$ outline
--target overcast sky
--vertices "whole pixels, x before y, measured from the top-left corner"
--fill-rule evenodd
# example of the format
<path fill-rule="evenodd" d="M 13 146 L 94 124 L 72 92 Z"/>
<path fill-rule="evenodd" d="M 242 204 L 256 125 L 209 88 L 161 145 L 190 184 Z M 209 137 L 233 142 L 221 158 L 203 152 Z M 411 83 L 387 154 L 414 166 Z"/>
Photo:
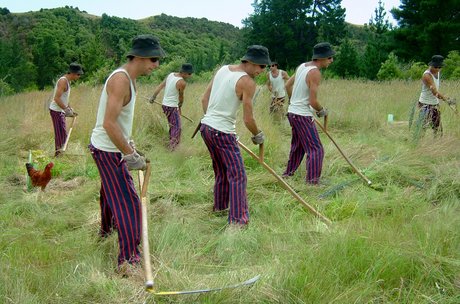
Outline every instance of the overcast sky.
<path fill-rule="evenodd" d="M 227 0 L 223 1 L 213 0 L 168 0 L 164 1 L 142 0 L 129 0 L 125 1 L 115 0 L 36 0 L 0 0 L 0 7 L 5 7 L 14 13 L 33 11 L 37 11 L 41 8 L 51 8 L 67 6 L 77 7 L 81 10 L 95 15 L 100 16 L 104 13 L 111 16 L 125 17 L 132 19 L 139 19 L 164 13 L 168 15 L 183 17 L 194 17 L 199 18 L 204 17 L 210 20 L 226 22 L 234 25 L 238 27 L 242 27 L 241 20 L 253 13 L 252 0 Z M 355 24 L 361 24 L 368 23 L 378 5 L 378 0 L 342 0 L 342 5 L 346 10 L 346 21 Z M 389 9 L 400 6 L 400 0 L 383 0 L 388 19 L 393 22 Z"/>

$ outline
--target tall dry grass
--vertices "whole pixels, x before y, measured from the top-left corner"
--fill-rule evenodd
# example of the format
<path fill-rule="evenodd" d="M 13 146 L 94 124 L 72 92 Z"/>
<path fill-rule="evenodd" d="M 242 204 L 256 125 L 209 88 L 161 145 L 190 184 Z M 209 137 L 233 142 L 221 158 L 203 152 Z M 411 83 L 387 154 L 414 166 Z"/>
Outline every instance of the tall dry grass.
<path fill-rule="evenodd" d="M 54 143 L 51 121 L 45 104 L 50 92 L 32 92 L 0 99 L 2 118 L 0 214 L 0 301 L 6 303 L 454 303 L 460 302 L 460 248 L 458 203 L 460 196 L 460 134 L 458 118 L 443 106 L 444 137 L 434 139 L 429 131 L 417 144 L 413 140 L 406 123 L 387 123 L 387 115 L 392 113 L 397 121 L 407 121 L 411 104 L 418 96 L 419 82 L 400 82 L 378 83 L 354 81 L 327 80 L 320 87 L 320 102 L 330 109 L 330 133 L 348 156 L 376 185 L 375 189 L 367 187 L 353 172 L 327 138 L 321 134 L 326 153 L 323 172 L 324 186 L 306 186 L 304 164 L 288 183 L 305 199 L 334 222 L 330 228 L 316 219 L 287 193 L 269 173 L 243 151 L 248 178 L 248 197 L 252 219 L 247 230 L 241 231 L 227 229 L 226 218 L 212 213 L 213 172 L 209 155 L 199 135 L 194 139 L 189 138 L 202 115 L 200 100 L 207 84 L 194 83 L 187 86 L 183 114 L 194 119 L 194 123 L 183 120 L 183 142 L 174 154 L 167 151 L 168 125 L 159 105 L 150 105 L 144 97 L 150 95 L 156 84 L 139 86 L 134 133 L 137 145 L 152 161 L 153 171 L 149 187 L 149 232 L 156 290 L 173 290 L 223 286 L 261 274 L 261 279 L 252 287 L 201 295 L 163 298 L 144 293 L 142 277 L 120 278 L 115 273 L 117 250 L 116 235 L 104 241 L 98 240 L 99 208 L 98 198 L 99 176 L 86 147 L 95 121 L 101 87 L 74 86 L 70 97 L 72 105 L 79 114 L 66 156 L 55 160 L 55 175 L 46 193 L 25 192 L 24 164 L 31 149 L 42 163 L 52 159 Z M 255 103 L 256 120 L 266 135 L 266 162 L 278 173 L 282 173 L 289 153 L 290 129 L 286 119 L 274 119 L 268 112 L 269 94 L 263 87 Z M 241 141 L 256 151 L 257 147 L 250 144 L 250 135 L 239 119 L 237 128 Z M 454 97 L 458 94 L 457 83 L 442 82 L 442 91 Z"/>

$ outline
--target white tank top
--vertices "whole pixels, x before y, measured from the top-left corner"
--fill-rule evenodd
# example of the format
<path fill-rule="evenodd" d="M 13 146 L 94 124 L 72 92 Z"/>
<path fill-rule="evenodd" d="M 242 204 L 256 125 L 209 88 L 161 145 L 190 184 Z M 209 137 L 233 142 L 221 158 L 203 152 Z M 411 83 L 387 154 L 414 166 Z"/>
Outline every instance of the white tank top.
<path fill-rule="evenodd" d="M 248 74 L 245 72 L 234 72 L 230 71 L 229 66 L 226 65 L 219 69 L 214 78 L 209 101 L 207 110 L 205 115 L 201 122 L 213 128 L 225 133 L 236 134 L 236 127 L 235 127 L 237 111 L 241 102 L 236 93 L 236 85 L 239 79 Z"/>
<path fill-rule="evenodd" d="M 282 98 L 286 96 L 285 88 L 285 84 L 284 80 L 282 76 L 283 70 L 278 69 L 278 76 L 274 78 L 271 71 L 269 72 L 269 76 L 272 87 L 272 97 Z"/>
<path fill-rule="evenodd" d="M 63 76 L 56 82 L 56 84 L 54 88 L 53 99 L 50 104 L 49 107 L 49 109 L 55 111 L 64 113 L 64 110 L 55 102 L 54 98 L 56 95 L 58 84 L 61 79 L 65 79 L 67 83 L 67 90 L 63 92 L 60 98 L 61 102 L 67 107 L 69 103 L 70 89 L 70 84 L 67 78 Z"/>
<path fill-rule="evenodd" d="M 429 87 L 422 80 L 422 88 L 421 93 L 419 98 L 419 102 L 424 104 L 435 105 L 439 104 L 439 101 L 437 97 L 433 95 L 433 94 Z M 434 83 L 437 90 L 439 90 L 440 80 L 439 81 L 440 75 L 438 72 L 437 78 L 428 70 L 426 70 L 423 75 L 428 74 L 433 78 Z"/>
<path fill-rule="evenodd" d="M 309 89 L 306 82 L 306 78 L 309 71 L 318 68 L 315 66 L 305 66 L 305 63 L 302 63 L 297 69 L 296 71 L 292 94 L 290 101 L 290 104 L 288 108 L 288 112 L 291 113 L 303 116 L 313 116 L 314 111 L 311 107 L 309 101 Z"/>
<path fill-rule="evenodd" d="M 169 107 L 178 107 L 179 99 L 179 92 L 176 87 L 177 82 L 182 79 L 184 78 L 176 76 L 175 77 L 175 73 L 170 73 L 167 78 L 166 80 L 165 87 L 165 91 L 163 99 L 162 104 Z"/>
<path fill-rule="evenodd" d="M 126 74 L 130 82 L 131 98 L 128 104 L 123 107 L 117 119 L 117 121 L 122 131 L 124 137 L 127 141 L 131 138 L 136 96 L 136 92 L 133 83 L 126 70 L 120 68 L 114 71 L 107 79 L 102 92 L 99 103 L 96 125 L 92 132 L 91 141 L 93 146 L 100 150 L 108 152 L 121 152 L 113 143 L 103 127 L 103 123 L 105 115 L 108 96 L 106 87 L 108 82 L 113 75 L 120 72 Z"/>

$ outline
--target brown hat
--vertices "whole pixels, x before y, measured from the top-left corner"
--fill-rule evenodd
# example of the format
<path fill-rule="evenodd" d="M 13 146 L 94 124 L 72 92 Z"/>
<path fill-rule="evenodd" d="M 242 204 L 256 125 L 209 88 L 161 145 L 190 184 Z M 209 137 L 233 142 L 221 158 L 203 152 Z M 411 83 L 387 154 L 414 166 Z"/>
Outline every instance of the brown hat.
<path fill-rule="evenodd" d="M 72 73 L 81 75 L 84 74 L 83 70 L 81 66 L 82 65 L 80 65 L 76 63 L 71 63 L 69 66 L 68 72 L 69 74 Z"/>
<path fill-rule="evenodd" d="M 313 53 L 312 60 L 317 59 L 327 58 L 331 57 L 335 55 L 335 52 L 332 48 L 329 42 L 323 42 L 315 45 L 313 49 Z"/>
<path fill-rule="evenodd" d="M 267 48 L 263 46 L 259 45 L 252 45 L 247 48 L 247 52 L 246 53 L 241 60 L 242 61 L 248 61 L 255 64 L 264 65 L 270 65 L 271 61 L 269 57 L 269 52 Z"/>
<path fill-rule="evenodd" d="M 132 42 L 132 49 L 128 52 L 127 57 L 132 56 L 144 58 L 164 57 L 166 55 L 164 51 L 161 47 L 158 39 L 151 35 L 145 34 L 147 35 L 140 35 L 134 38 Z"/>

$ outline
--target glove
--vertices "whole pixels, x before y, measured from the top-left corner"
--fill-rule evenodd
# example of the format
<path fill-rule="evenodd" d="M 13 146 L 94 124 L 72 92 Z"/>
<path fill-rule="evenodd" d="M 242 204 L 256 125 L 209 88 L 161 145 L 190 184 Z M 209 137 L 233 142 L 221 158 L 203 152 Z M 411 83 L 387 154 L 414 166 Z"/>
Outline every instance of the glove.
<path fill-rule="evenodd" d="M 125 154 L 122 158 L 126 163 L 128 167 L 128 170 L 145 170 L 146 168 L 146 162 L 145 157 L 141 156 L 135 149 L 134 152 L 130 154 L 126 155 Z"/>
<path fill-rule="evenodd" d="M 449 104 L 447 105 L 456 105 L 457 103 L 456 99 L 452 98 L 448 98 L 446 102 Z"/>
<path fill-rule="evenodd" d="M 155 94 L 154 96 L 152 96 L 149 100 L 150 103 L 153 104 L 156 98 Z"/>
<path fill-rule="evenodd" d="M 251 137 L 252 142 L 257 145 L 259 145 L 263 143 L 265 138 L 263 131 L 258 131 L 260 132 L 256 135 Z"/>
<path fill-rule="evenodd" d="M 73 111 L 73 109 L 69 106 L 64 109 L 65 115 L 65 117 L 73 117 L 79 115 Z"/>
<path fill-rule="evenodd" d="M 323 107 L 321 110 L 316 112 L 316 115 L 319 117 L 323 117 L 328 115 L 328 110 Z"/>

